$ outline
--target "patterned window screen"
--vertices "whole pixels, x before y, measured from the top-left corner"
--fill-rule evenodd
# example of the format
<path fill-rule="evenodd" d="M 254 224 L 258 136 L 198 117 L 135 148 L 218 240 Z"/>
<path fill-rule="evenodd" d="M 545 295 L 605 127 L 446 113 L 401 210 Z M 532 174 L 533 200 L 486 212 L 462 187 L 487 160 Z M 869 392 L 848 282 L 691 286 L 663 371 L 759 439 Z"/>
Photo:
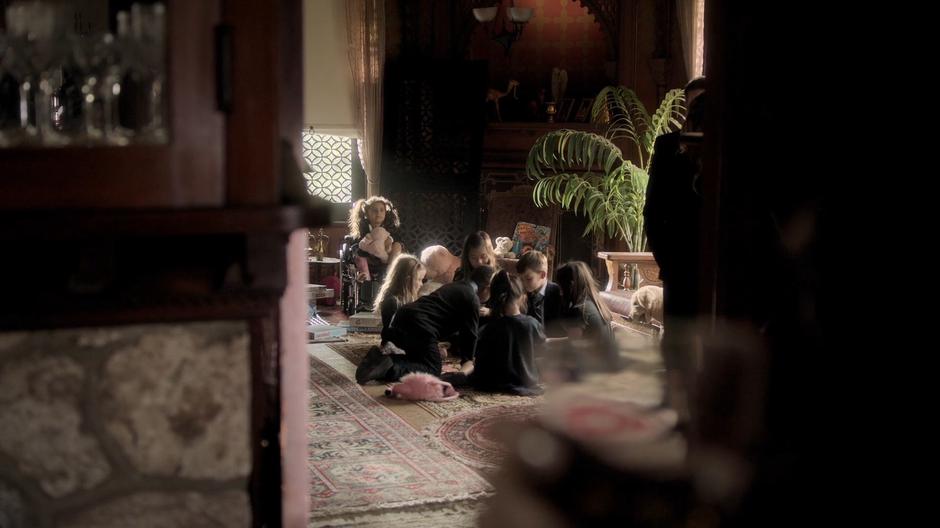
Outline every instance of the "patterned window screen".
<path fill-rule="evenodd" d="M 306 179 L 308 192 L 321 197 L 334 203 L 350 203 L 352 199 L 352 139 L 347 137 L 319 134 L 308 131 L 303 131 L 302 139 L 303 143 L 303 156 L 309 167 L 310 171 L 304 173 Z"/>

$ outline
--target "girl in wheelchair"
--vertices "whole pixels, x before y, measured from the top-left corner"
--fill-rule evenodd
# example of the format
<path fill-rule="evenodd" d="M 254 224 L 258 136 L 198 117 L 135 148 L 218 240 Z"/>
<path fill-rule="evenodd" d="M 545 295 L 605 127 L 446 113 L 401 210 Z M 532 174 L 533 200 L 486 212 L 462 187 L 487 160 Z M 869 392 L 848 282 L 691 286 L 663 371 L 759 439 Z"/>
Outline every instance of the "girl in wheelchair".
<path fill-rule="evenodd" d="M 372 196 L 368 198 L 356 201 L 350 211 L 348 222 L 351 236 L 353 240 L 356 265 L 361 280 L 369 281 L 374 279 L 379 280 L 379 276 L 383 275 L 388 263 L 404 250 L 402 244 L 395 240 L 400 224 L 399 216 L 391 201 L 381 196 Z"/>
<path fill-rule="evenodd" d="M 359 311 L 371 309 L 372 301 L 385 275 L 388 266 L 403 250 L 403 244 L 396 239 L 400 225 L 400 221 L 397 211 L 391 201 L 381 196 L 372 196 L 366 199 L 357 200 L 349 211 L 348 224 L 350 234 L 345 238 L 341 255 L 343 270 L 343 310 L 350 315 Z"/>

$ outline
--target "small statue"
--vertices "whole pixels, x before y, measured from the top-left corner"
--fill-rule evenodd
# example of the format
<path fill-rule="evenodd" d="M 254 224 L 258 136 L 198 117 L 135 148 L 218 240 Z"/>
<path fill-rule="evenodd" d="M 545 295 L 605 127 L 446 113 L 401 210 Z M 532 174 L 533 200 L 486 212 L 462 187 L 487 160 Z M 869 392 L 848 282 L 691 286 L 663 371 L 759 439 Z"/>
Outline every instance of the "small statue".
<path fill-rule="evenodd" d="M 567 88 L 568 80 L 568 75 L 567 70 L 557 68 L 553 68 L 551 85 L 552 96 L 554 101 L 559 102 L 563 99 Z"/>
<path fill-rule="evenodd" d="M 497 120 L 502 123 L 499 100 L 512 92 L 514 99 L 518 99 L 517 90 L 519 82 L 515 80 L 509 80 L 507 88 L 504 92 L 497 89 L 489 89 L 486 96 L 486 103 L 493 102 L 495 105 Z"/>
<path fill-rule="evenodd" d="M 328 247 L 329 240 L 329 236 L 326 235 L 321 227 L 316 235 L 312 233 L 309 236 L 309 241 L 308 250 L 313 252 L 317 261 L 322 261 L 325 253 Z"/>

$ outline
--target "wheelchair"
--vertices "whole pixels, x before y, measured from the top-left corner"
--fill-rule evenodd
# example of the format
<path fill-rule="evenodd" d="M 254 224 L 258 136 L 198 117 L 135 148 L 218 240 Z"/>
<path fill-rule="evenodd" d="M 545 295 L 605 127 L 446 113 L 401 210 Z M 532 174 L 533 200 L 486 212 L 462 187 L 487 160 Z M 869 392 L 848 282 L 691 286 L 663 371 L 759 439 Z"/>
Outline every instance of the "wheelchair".
<path fill-rule="evenodd" d="M 357 241 L 351 235 L 346 235 L 340 249 L 341 271 L 341 303 L 343 311 L 350 316 L 363 311 L 371 311 L 374 299 L 382 284 L 388 266 L 376 257 L 364 253 L 360 254 Z M 360 270 L 357 266 L 357 260 L 359 256 L 364 257 L 369 267 L 370 280 L 360 280 Z M 360 264 L 363 259 L 358 259 Z"/>

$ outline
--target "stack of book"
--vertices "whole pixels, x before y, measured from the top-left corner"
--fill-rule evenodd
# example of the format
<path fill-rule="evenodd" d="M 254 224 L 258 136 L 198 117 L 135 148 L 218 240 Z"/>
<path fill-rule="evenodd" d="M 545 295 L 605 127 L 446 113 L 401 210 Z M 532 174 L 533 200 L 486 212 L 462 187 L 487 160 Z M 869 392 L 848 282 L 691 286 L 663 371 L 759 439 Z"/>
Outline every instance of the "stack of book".
<path fill-rule="evenodd" d="M 327 299 L 332 299 L 335 293 L 333 289 L 327 288 L 326 286 L 317 284 L 308 284 L 307 289 L 308 299 L 312 300 Z"/>
<path fill-rule="evenodd" d="M 345 327 L 337 326 L 329 324 L 318 315 L 313 315 L 308 320 L 308 324 L 307 329 L 309 342 L 315 343 L 336 342 L 346 341 L 347 330 Z"/>
<path fill-rule="evenodd" d="M 382 323 L 380 315 L 377 313 L 365 311 L 367 312 L 360 312 L 350 317 L 348 323 L 348 328 L 350 332 L 372 333 L 381 333 L 382 327 Z"/>

